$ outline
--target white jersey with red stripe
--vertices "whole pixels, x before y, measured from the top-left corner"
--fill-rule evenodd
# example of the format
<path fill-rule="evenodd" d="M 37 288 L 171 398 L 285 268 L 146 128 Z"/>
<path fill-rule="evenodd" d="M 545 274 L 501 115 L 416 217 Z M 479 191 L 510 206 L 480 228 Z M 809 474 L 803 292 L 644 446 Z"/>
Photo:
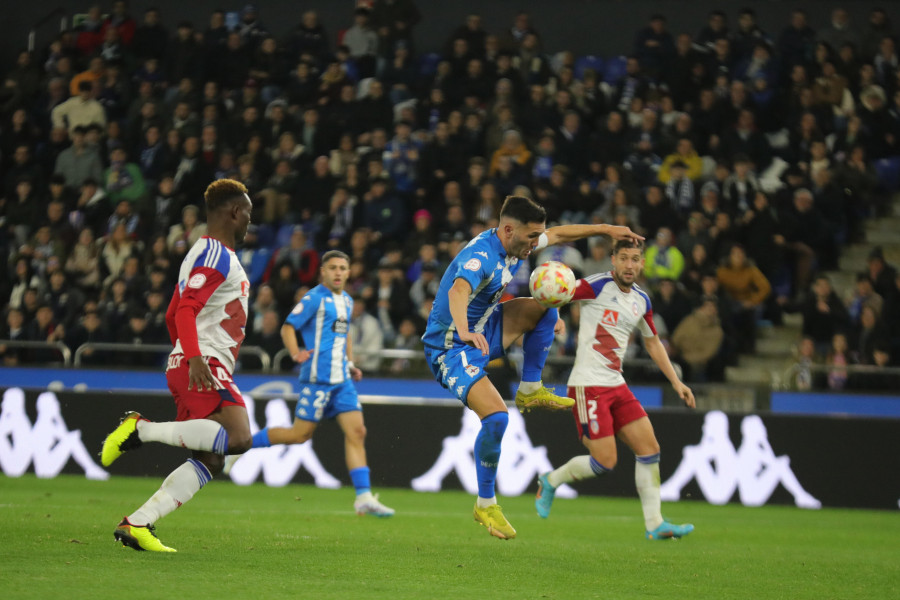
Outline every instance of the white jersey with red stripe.
<path fill-rule="evenodd" d="M 181 303 L 189 302 L 200 308 L 196 316 L 197 340 L 201 355 L 215 357 L 233 373 L 238 350 L 245 336 L 250 283 L 241 264 L 234 251 L 215 238 L 203 236 L 193 246 L 185 257 L 180 268 L 178 283 L 172 301 L 177 306 L 168 308 L 173 315 Z M 172 355 L 183 353 L 182 335 L 177 332 Z"/>
<path fill-rule="evenodd" d="M 630 336 L 636 327 L 646 337 L 657 335 L 653 321 L 650 298 L 639 286 L 633 285 L 629 291 L 623 291 L 615 282 L 610 271 L 578 280 L 574 300 L 580 301 L 580 321 L 575 363 L 568 381 L 568 386 L 586 386 L 615 387 L 625 383 L 621 367 Z"/>

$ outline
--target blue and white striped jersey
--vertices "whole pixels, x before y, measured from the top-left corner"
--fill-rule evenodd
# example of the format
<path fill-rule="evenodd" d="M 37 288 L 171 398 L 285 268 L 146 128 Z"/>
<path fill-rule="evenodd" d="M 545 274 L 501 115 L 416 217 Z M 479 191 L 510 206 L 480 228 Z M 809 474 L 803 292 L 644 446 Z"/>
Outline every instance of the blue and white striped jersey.
<path fill-rule="evenodd" d="M 496 308 L 507 284 L 511 281 L 523 262 L 517 258 L 508 256 L 494 229 L 490 229 L 473 238 L 468 244 L 453 260 L 443 275 L 422 340 L 426 346 L 437 348 L 451 348 L 454 343 L 462 343 L 456 331 L 450 311 L 448 294 L 456 279 L 463 278 L 469 283 L 472 289 L 467 310 L 467 317 L 470 331 L 483 334 L 485 323 Z M 538 249 L 546 245 L 546 238 L 542 236 Z"/>
<path fill-rule="evenodd" d="M 347 364 L 346 344 L 353 304 L 352 297 L 345 291 L 337 295 L 324 285 L 317 285 L 304 296 L 287 317 L 286 322 L 299 332 L 307 349 L 311 352 L 310 359 L 301 364 L 299 380 L 305 383 L 338 384 L 350 379 Z"/>

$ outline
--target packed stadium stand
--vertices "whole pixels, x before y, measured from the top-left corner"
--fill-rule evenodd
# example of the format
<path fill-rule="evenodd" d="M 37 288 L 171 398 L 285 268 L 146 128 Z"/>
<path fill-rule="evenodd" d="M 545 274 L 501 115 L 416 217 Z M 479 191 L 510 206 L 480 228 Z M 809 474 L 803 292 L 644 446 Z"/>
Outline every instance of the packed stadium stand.
<path fill-rule="evenodd" d="M 690 29 L 670 30 L 665 13 L 649 15 L 629 44 L 605 55 L 569 52 L 564 39 L 544 37 L 540 20 L 511 9 L 505 26 L 487 29 L 477 11 L 443 26 L 443 38 L 426 47 L 413 33 L 430 16 L 428 3 L 377 0 L 348 5 L 344 21 L 324 23 L 315 10 L 298 8 L 296 24 L 267 23 L 263 5 L 210 13 L 205 23 L 121 2 L 85 7 L 63 19 L 63 30 L 8 59 L 0 96 L 0 296 L 0 355 L 5 366 L 78 362 L 147 369 L 162 366 L 168 337 L 164 316 L 182 257 L 205 232 L 203 190 L 215 178 L 233 178 L 247 185 L 254 203 L 254 225 L 239 253 L 253 287 L 242 368 L 280 367 L 280 325 L 299 298 L 316 283 L 321 254 L 339 248 L 352 256 L 349 290 L 357 300 L 352 333 L 360 367 L 369 372 L 428 376 L 415 352 L 443 269 L 471 237 L 497 224 L 499 206 L 507 195 L 528 195 L 544 205 L 552 224 L 604 222 L 627 225 L 647 237 L 645 280 L 661 335 L 690 382 L 720 381 L 794 389 L 896 390 L 900 375 L 900 206 L 900 60 L 890 12 L 879 8 L 854 21 L 842 7 L 818 16 L 796 9 L 778 29 L 764 30 L 753 8 L 727 12 L 713 9 Z M 582 276 L 610 269 L 608 240 L 594 239 L 567 247 L 551 247 L 532 260 L 562 260 Z M 562 370 L 574 352 L 578 307 L 562 311 L 569 326 L 553 351 Z M 506 294 L 525 295 L 529 269 L 523 269 Z M 127 352 L 102 343 L 151 346 L 152 352 Z"/>

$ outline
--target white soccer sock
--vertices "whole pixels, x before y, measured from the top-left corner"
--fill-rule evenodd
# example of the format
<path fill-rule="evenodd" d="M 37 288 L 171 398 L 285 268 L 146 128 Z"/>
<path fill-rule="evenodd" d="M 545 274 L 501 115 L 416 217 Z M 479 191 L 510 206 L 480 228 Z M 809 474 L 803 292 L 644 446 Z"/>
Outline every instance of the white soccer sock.
<path fill-rule="evenodd" d="M 650 456 L 636 457 L 635 468 L 635 484 L 641 501 L 646 530 L 651 532 L 664 522 L 661 513 L 660 484 L 659 453 Z"/>
<path fill-rule="evenodd" d="M 188 448 L 192 450 L 214 452 L 218 454 L 225 454 L 228 444 L 228 435 L 224 428 L 217 422 L 207 419 L 194 420 L 175 422 L 153 422 L 140 419 L 137 424 L 137 428 L 141 442 L 158 442 L 172 446 Z"/>
<path fill-rule="evenodd" d="M 521 381 L 518 390 L 525 394 L 530 394 L 535 392 L 542 388 L 542 381 L 532 382 Z"/>
<path fill-rule="evenodd" d="M 185 463 L 172 472 L 165 480 L 157 492 L 142 506 L 128 517 L 128 521 L 134 525 L 145 525 L 152 524 L 173 511 L 192 498 L 194 494 L 213 478 L 206 466 L 194 459 L 189 459 Z"/>
<path fill-rule="evenodd" d="M 497 504 L 496 496 L 489 498 L 483 498 L 479 496 L 477 498 L 477 508 L 484 509 L 492 505 Z"/>
<path fill-rule="evenodd" d="M 567 463 L 553 471 L 548 476 L 548 482 L 555 488 L 563 484 L 590 478 L 597 476 L 591 464 L 591 455 L 582 455 L 570 459 Z"/>

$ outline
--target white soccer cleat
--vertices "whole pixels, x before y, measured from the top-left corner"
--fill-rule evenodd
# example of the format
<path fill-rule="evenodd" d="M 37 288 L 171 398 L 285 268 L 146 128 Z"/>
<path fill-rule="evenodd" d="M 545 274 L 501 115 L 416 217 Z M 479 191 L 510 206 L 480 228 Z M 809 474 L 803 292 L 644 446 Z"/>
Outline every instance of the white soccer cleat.
<path fill-rule="evenodd" d="M 361 495 L 354 503 L 354 509 L 358 515 L 370 515 L 382 518 L 390 517 L 395 514 L 395 510 L 386 506 L 379 501 L 377 496 L 370 493 Z"/>
<path fill-rule="evenodd" d="M 227 455 L 224 462 L 223 473 L 224 475 L 229 476 L 232 469 L 235 463 L 239 460 L 242 455 Z"/>

